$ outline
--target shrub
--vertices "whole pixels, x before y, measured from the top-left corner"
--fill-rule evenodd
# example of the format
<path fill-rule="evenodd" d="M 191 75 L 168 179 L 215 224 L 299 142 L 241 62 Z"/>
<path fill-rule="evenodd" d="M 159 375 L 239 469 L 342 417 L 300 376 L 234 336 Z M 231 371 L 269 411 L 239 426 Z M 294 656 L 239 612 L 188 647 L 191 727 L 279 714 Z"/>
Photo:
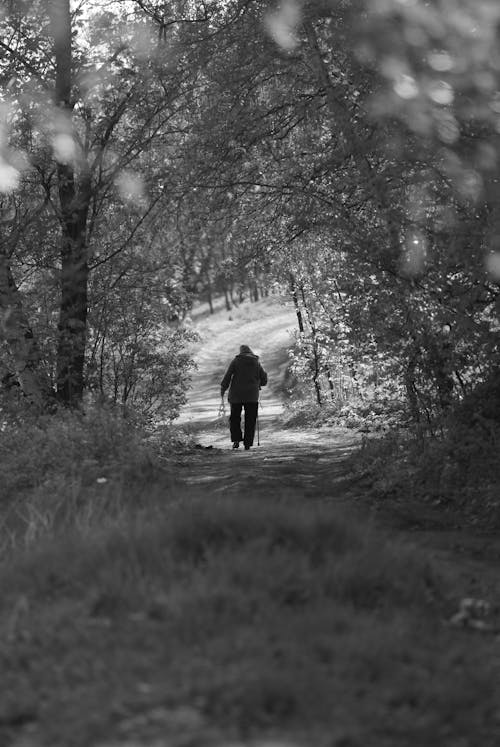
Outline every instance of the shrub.
<path fill-rule="evenodd" d="M 494 395 L 490 406 L 487 394 L 490 389 L 481 384 L 478 392 L 457 405 L 441 423 L 435 423 L 427 430 L 412 428 L 394 430 L 380 438 L 365 438 L 361 454 L 353 461 L 353 469 L 371 476 L 372 488 L 379 497 L 394 496 L 406 503 L 413 501 L 445 505 L 473 521 L 492 528 L 500 525 L 500 498 L 497 490 L 500 480 L 500 462 L 498 458 L 498 447 L 500 440 L 500 424 L 496 421 Z M 492 417 L 485 417 L 484 412 L 488 412 Z"/>
<path fill-rule="evenodd" d="M 197 334 L 190 329 L 171 329 L 161 324 L 158 328 L 149 329 L 141 335 L 131 336 L 129 333 L 115 343 L 106 353 L 99 366 L 93 361 L 88 370 L 88 383 L 91 390 L 99 393 L 112 403 L 126 405 L 140 412 L 151 420 L 156 419 L 171 421 L 178 416 L 180 407 L 186 402 L 185 393 L 190 380 L 190 373 L 194 363 L 186 347 L 198 339 Z"/>
<path fill-rule="evenodd" d="M 0 432 L 0 504 L 3 515 L 2 530 L 14 541 L 21 536 L 25 542 L 32 542 L 37 536 L 50 532 L 61 522 L 67 525 L 78 523 L 90 524 L 120 511 L 141 492 L 145 491 L 153 479 L 166 472 L 173 439 L 169 431 L 164 428 L 159 432 L 147 432 L 135 418 L 127 417 L 118 409 L 90 406 L 85 413 L 64 411 L 42 416 L 26 415 L 22 422 L 8 422 Z"/>
<path fill-rule="evenodd" d="M 352 396 L 349 400 L 327 401 L 321 406 L 311 400 L 291 400 L 286 403 L 283 418 L 283 426 L 291 428 L 303 427 L 312 428 L 324 425 L 329 426 L 335 425 L 359 430 L 363 432 L 381 432 L 398 426 L 407 421 L 407 415 L 404 403 L 399 400 L 377 395 L 364 400 L 358 396 Z"/>

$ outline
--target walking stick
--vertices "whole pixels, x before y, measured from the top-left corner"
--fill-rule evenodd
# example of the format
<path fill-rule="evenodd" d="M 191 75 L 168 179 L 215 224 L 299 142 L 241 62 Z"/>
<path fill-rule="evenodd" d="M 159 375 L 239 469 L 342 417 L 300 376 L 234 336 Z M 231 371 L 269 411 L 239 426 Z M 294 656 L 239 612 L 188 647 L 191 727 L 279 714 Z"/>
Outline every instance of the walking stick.
<path fill-rule="evenodd" d="M 257 428 L 257 438 L 258 442 L 257 445 L 260 446 L 260 438 L 259 419 L 260 399 L 260 393 L 259 391 L 259 396 L 257 414 L 256 422 Z"/>

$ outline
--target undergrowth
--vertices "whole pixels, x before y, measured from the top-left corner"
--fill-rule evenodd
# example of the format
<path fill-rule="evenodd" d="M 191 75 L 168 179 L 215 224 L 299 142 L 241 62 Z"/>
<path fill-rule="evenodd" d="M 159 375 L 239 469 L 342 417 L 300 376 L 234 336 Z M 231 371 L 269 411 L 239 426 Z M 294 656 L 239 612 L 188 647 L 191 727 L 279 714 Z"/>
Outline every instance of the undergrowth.
<path fill-rule="evenodd" d="M 353 464 L 353 470 L 372 479 L 372 489 L 381 497 L 395 497 L 403 501 L 416 501 L 453 510 L 472 523 L 493 530 L 500 528 L 500 462 L 499 457 L 500 425 L 489 422 L 485 429 L 484 423 L 472 419 L 468 423 L 455 413 L 444 422 L 432 433 L 418 433 L 409 429 L 395 430 L 378 438 L 368 438 L 364 440 L 362 449 Z"/>
<path fill-rule="evenodd" d="M 451 509 L 471 522 L 493 530 L 500 527 L 500 379 L 496 375 L 477 386 L 472 392 L 439 415 L 427 418 L 416 424 L 410 421 L 403 403 L 398 400 L 377 397 L 364 400 L 352 398 L 348 401 L 326 402 L 320 407 L 311 400 L 288 401 L 283 420 L 284 427 L 315 428 L 323 426 L 340 426 L 354 428 L 365 435 L 360 452 L 352 457 L 353 472 L 370 480 L 372 492 L 380 498 L 392 497 L 401 501 L 426 503 Z"/>
<path fill-rule="evenodd" d="M 145 744 L 155 726 L 173 743 L 194 742 L 218 729 L 218 741 L 267 733 L 300 735 L 329 734 L 331 744 L 381 747 L 426 744 L 450 747 L 457 735 L 478 735 L 478 720 L 494 703 L 487 647 L 479 639 L 474 647 L 441 623 L 455 608 L 459 592 L 452 578 L 416 549 L 396 542 L 333 505 L 305 505 L 291 494 L 259 497 L 240 490 L 225 497 L 170 495 L 147 511 L 138 511 L 85 534 L 74 528 L 11 553 L 0 567 L 0 660 L 7 696 L 0 706 L 0 737 L 6 744 L 21 719 L 32 720 L 37 744 L 70 747 L 120 742 Z M 177 736 L 171 733 L 179 714 L 188 719 Z M 404 738 L 416 730 L 415 742 Z M 466 707 L 468 722 L 460 716 Z"/>
<path fill-rule="evenodd" d="M 398 400 L 387 397 L 380 397 L 364 399 L 358 396 L 354 396 L 349 399 L 326 400 L 320 405 L 311 398 L 299 400 L 291 399 L 286 402 L 282 419 L 283 426 L 287 428 L 314 428 L 324 426 L 338 426 L 350 428 L 366 433 L 375 433 L 386 432 L 407 420 L 407 415 L 404 403 Z"/>
<path fill-rule="evenodd" d="M 299 488 L 255 490 L 248 484 L 227 488 L 224 495 L 204 488 L 195 493 L 177 481 L 169 466 L 173 444 L 168 432 L 155 434 L 106 410 L 89 410 L 86 414 L 66 413 L 13 425 L 0 433 L 2 484 L 3 550 L 0 562 L 0 667 L 4 696 L 0 704 L 0 744 L 32 743 L 45 747 L 74 747 L 154 743 L 160 733 L 169 744 L 198 744 L 209 736 L 217 744 L 265 735 L 303 735 L 306 742 L 351 747 L 414 747 L 421 744 L 450 747 L 465 736 L 489 747 L 496 703 L 492 679 L 491 643 L 485 639 L 471 640 L 446 624 L 464 593 L 462 582 L 415 547 L 395 540 L 369 523 L 365 515 L 330 502 L 307 501 Z"/>
<path fill-rule="evenodd" d="M 178 444 L 169 429 L 148 430 L 139 420 L 128 417 L 111 408 L 93 406 L 84 412 L 66 411 L 40 416 L 25 412 L 21 419 L 6 420 L 0 432 L 0 552 L 17 543 L 31 543 L 42 534 L 49 534 L 58 526 L 71 527 L 75 524 L 89 528 L 124 510 L 131 502 L 140 504 L 143 497 L 159 479 L 165 483 L 169 474 L 169 457 Z"/>

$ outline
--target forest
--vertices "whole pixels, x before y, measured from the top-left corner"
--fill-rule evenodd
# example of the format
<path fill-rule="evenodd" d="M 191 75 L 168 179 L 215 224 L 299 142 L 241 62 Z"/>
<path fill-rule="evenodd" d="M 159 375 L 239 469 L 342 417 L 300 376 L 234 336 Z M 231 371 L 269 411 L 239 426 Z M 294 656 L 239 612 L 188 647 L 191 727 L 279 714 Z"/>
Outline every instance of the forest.
<path fill-rule="evenodd" d="M 482 440 L 496 444 L 499 409 L 498 360 L 500 252 L 498 201 L 498 167 L 500 128 L 498 27 L 500 12 L 492 2 L 426 3 L 412 0 L 284 2 L 277 6 L 264 2 L 49 2 L 4 2 L 1 20 L 1 258 L 0 275 L 2 412 L 14 416 L 80 408 L 83 402 L 116 404 L 163 421 L 174 418 L 185 398 L 193 333 L 183 322 L 195 302 L 223 295 L 227 309 L 277 288 L 295 303 L 299 333 L 291 353 L 291 380 L 309 383 L 293 391 L 294 407 L 321 421 L 330 418 L 356 426 L 379 420 L 409 429 L 419 442 L 460 429 L 459 448 L 483 450 Z"/>
<path fill-rule="evenodd" d="M 303 485 L 290 485 L 291 513 L 269 504 L 256 519 L 254 495 L 236 509 L 217 503 L 212 517 L 203 505 L 192 526 L 190 503 L 202 500 L 181 477 L 190 459 L 200 473 L 206 468 L 192 437 L 175 423 L 188 400 L 200 337 L 191 315 L 203 304 L 211 317 L 221 305 L 228 317 L 271 297 L 291 308 L 297 325 L 288 352 L 280 429 L 327 434 L 334 428 L 356 435 L 348 473 L 377 506 L 409 504 L 434 515 L 444 528 L 477 527 L 492 537 L 500 525 L 500 9 L 496 0 L 2 0 L 0 9 L 0 591 L 10 606 L 2 619 L 8 636 L 0 654 L 14 697 L 0 708 L 0 726 L 11 740 L 18 723 L 42 723 L 40 741 L 9 744 L 97 745 L 87 715 L 99 710 L 87 690 L 81 735 L 49 726 L 58 685 L 35 674 L 50 703 L 42 707 L 21 674 L 11 640 L 20 635 L 28 658 L 41 634 L 23 610 L 61 592 L 77 595 L 93 578 L 90 561 L 110 564 L 90 602 L 91 616 L 110 618 L 137 602 L 139 609 L 156 583 L 163 541 L 171 542 L 172 585 L 190 562 L 205 581 L 193 575 L 190 600 L 207 601 L 201 587 L 221 574 L 231 586 L 231 603 L 210 598 L 206 630 L 223 622 L 227 603 L 239 620 L 247 606 L 222 558 L 241 542 L 250 559 L 259 539 L 283 545 L 299 578 L 290 605 L 332 596 L 343 604 L 339 631 L 357 606 L 352 638 L 366 634 L 373 589 L 380 588 L 397 611 L 394 631 L 441 582 L 421 557 L 399 548 L 382 551 L 379 577 L 369 575 L 377 541 L 355 533 L 350 518 L 302 515 Z M 438 682 L 433 714 L 414 740 L 400 741 L 407 732 L 358 734 L 347 719 L 333 746 L 450 745 L 464 724 L 454 722 L 448 733 L 440 720 L 457 659 L 470 674 L 465 645 L 457 642 L 448 662 L 441 658 L 433 643 Z M 243 734 L 255 723 L 264 731 L 287 714 L 322 721 L 328 705 L 304 711 L 277 695 L 270 708 L 243 686 L 239 695 L 216 697 L 199 711 L 218 720 L 223 701 Z M 322 564 L 331 536 L 360 549 L 367 584 L 355 592 L 352 577 L 313 579 L 300 563 Z M 190 627 L 184 592 L 176 587 L 174 608 L 156 596 L 148 624 L 166 619 L 186 652 L 203 645 L 205 632 Z M 255 568 L 273 606 L 275 597 L 264 570 L 268 561 L 286 586 L 291 579 L 274 555 Z M 186 498 L 186 515 L 172 496 L 165 531 L 155 526 L 166 490 Z M 186 688 L 206 690 L 202 664 L 189 662 Z M 380 627 L 380 658 L 368 665 L 384 679 L 382 659 L 393 630 Z M 43 607 L 43 631 L 65 622 L 64 614 Z M 123 676 L 137 679 L 146 665 L 137 650 Z M 268 673 L 271 693 L 288 691 L 289 685 Z M 482 745 L 496 745 L 498 722 L 482 735 Z M 454 703 L 469 702 L 468 684 L 457 686 Z M 460 592 L 442 592 L 447 617 Z M 48 662 L 59 639 L 55 630 L 42 655 Z M 329 475 L 321 473 L 318 496 L 333 488 Z M 479 689 L 486 692 L 490 665 L 484 664 Z M 107 713 L 95 734 L 110 733 Z M 476 653 L 481 662 L 490 661 L 482 642 Z M 405 574 L 415 575 L 415 588 L 405 588 Z M 403 676 L 403 632 L 398 687 Z M 358 688 L 350 668 L 347 688 Z M 195 731 L 198 711 L 186 718 Z M 299 642 L 304 621 L 292 628 Z M 368 708 L 366 724 L 379 723 Z M 293 703 L 307 696 L 290 690 Z M 241 558 L 241 578 L 250 578 Z"/>

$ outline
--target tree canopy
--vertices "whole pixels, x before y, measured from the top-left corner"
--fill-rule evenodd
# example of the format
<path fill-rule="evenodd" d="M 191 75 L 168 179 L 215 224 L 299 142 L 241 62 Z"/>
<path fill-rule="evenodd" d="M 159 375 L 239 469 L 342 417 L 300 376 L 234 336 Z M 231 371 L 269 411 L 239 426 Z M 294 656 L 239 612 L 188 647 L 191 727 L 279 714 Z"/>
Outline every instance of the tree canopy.
<path fill-rule="evenodd" d="M 358 388 L 386 375 L 397 381 L 414 421 L 433 417 L 497 370 L 500 261 L 498 198 L 500 142 L 500 59 L 498 51 L 499 8 L 487 0 L 464 0 L 460 3 L 416 0 L 325 0 L 321 2 L 238 0 L 223 2 L 135 0 L 70 4 L 70 0 L 26 0 L 4 5 L 0 26 L 1 133 L 0 176 L 2 233 L 0 295 L 5 345 L 1 364 L 8 381 L 15 377 L 25 395 L 42 407 L 54 397 L 66 404 L 78 404 L 87 386 L 124 403 L 132 390 L 127 373 L 150 355 L 181 365 L 182 333 L 177 327 L 195 297 L 224 293 L 228 308 L 249 293 L 253 297 L 277 282 L 293 299 L 301 323 L 296 356 L 308 372 L 318 403 L 336 396 L 335 380 L 346 371 Z"/>

